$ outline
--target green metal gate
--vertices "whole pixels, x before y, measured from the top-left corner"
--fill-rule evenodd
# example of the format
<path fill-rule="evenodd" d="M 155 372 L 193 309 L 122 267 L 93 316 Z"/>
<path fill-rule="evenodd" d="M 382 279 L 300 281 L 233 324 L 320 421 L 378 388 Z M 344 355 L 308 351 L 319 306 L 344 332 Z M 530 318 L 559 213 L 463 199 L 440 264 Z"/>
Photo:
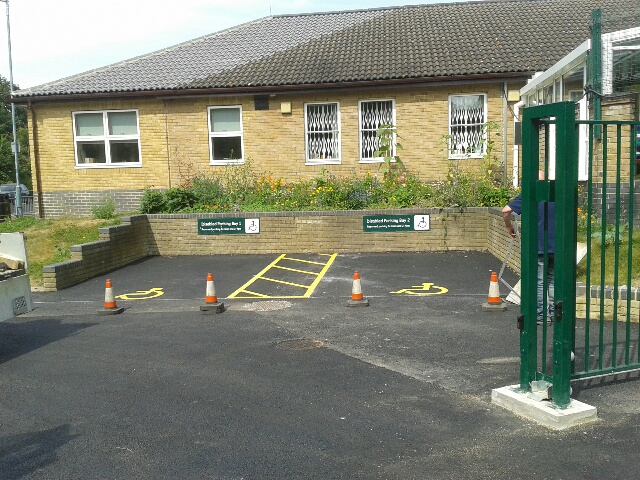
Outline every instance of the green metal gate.
<path fill-rule="evenodd" d="M 524 109 L 523 115 L 522 224 L 522 278 L 521 314 L 519 318 L 521 358 L 520 390 L 531 392 L 545 392 L 539 397 L 549 398 L 561 409 L 570 404 L 571 380 L 605 375 L 640 368 L 640 343 L 638 302 L 640 295 L 634 285 L 640 276 L 634 269 L 633 235 L 634 229 L 634 184 L 636 173 L 636 147 L 640 123 L 629 121 L 575 121 L 575 102 L 563 102 Z M 579 140 L 583 142 L 588 156 L 588 180 L 578 182 Z M 538 318 L 538 268 L 543 281 L 542 322 Z M 555 251 L 548 252 L 550 222 L 555 226 Z M 585 259 L 576 266 L 578 238 L 586 249 Z M 543 225 L 543 254 L 538 253 L 538 219 Z M 550 269 L 554 269 L 553 282 L 548 279 Z M 545 173 L 539 180 L 539 171 Z"/>

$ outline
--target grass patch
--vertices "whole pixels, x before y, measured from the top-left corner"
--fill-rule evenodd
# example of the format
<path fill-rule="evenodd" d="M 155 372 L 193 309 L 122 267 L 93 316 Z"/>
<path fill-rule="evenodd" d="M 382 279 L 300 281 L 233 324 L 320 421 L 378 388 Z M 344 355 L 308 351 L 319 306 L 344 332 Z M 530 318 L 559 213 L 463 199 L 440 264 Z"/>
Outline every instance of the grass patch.
<path fill-rule="evenodd" d="M 24 232 L 25 241 L 29 266 L 27 270 L 32 287 L 40 287 L 43 283 L 42 266 L 66 261 L 71 258 L 70 251 L 71 246 L 95 241 L 99 239 L 98 229 L 105 226 L 116 225 L 120 223 L 120 218 L 115 218 L 108 220 L 89 218 L 64 218 L 52 220 L 46 219 L 38 219 L 34 217 L 22 217 L 0 223 L 0 233 Z"/>
<path fill-rule="evenodd" d="M 616 273 L 619 286 L 627 284 L 628 276 L 629 232 L 624 228 L 618 239 L 618 266 L 615 265 L 616 241 L 608 230 L 605 234 L 605 249 L 602 248 L 602 235 L 600 229 L 596 228 L 592 231 L 590 250 L 588 254 L 590 265 L 590 285 L 600 285 L 604 270 L 604 285 L 615 285 Z M 632 254 L 631 271 L 631 287 L 640 287 L 640 231 L 634 229 L 631 250 Z M 587 259 L 585 257 L 577 267 L 577 280 L 586 283 Z M 578 240 L 586 243 L 587 239 L 584 231 L 579 231 Z M 604 269 L 601 267 L 604 254 Z"/>

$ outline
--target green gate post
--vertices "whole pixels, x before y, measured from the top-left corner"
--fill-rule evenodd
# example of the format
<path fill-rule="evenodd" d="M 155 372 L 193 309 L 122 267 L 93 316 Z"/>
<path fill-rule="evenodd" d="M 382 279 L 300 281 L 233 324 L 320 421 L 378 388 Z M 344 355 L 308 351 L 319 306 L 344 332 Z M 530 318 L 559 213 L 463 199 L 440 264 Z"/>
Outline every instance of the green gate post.
<path fill-rule="evenodd" d="M 536 380 L 537 370 L 537 335 L 536 312 L 536 296 L 530 293 L 536 291 L 537 273 L 537 234 L 527 234 L 527 232 L 537 232 L 537 208 L 535 191 L 538 171 L 540 140 L 539 136 L 540 118 L 544 117 L 543 110 L 549 110 L 544 106 L 524 108 L 522 127 L 522 203 L 521 230 L 524 234 L 520 237 L 522 242 L 521 259 L 521 313 L 525 320 L 521 323 L 520 338 L 520 352 L 521 356 L 520 373 L 520 391 L 531 391 L 531 382 Z"/>
<path fill-rule="evenodd" d="M 570 402 L 571 358 L 575 334 L 575 308 L 576 276 L 575 267 L 577 232 L 578 128 L 575 119 L 575 104 L 570 101 L 523 109 L 523 131 L 522 228 L 521 279 L 522 285 L 521 312 L 524 316 L 523 328 L 520 333 L 521 364 L 520 373 L 520 391 L 530 391 L 532 381 L 544 378 L 544 373 L 537 370 L 538 342 L 537 323 L 537 270 L 538 248 L 537 240 L 538 202 L 555 201 L 555 246 L 554 299 L 557 314 L 553 332 L 553 401 L 559 408 L 566 408 Z M 540 167 L 540 126 L 549 123 L 556 123 L 555 154 L 556 152 L 555 181 L 538 181 L 538 171 Z M 549 160 L 545 154 L 544 162 L 545 168 Z"/>
<path fill-rule="evenodd" d="M 556 266 L 554 280 L 556 315 L 554 326 L 553 344 L 553 401 L 560 408 L 568 408 L 570 401 L 570 384 L 572 369 L 571 354 L 574 348 L 575 337 L 576 283 L 577 219 L 578 193 L 578 126 L 575 119 L 575 104 L 571 102 L 556 103 L 556 170 L 555 191 L 556 195 L 555 218 L 555 262 Z"/>

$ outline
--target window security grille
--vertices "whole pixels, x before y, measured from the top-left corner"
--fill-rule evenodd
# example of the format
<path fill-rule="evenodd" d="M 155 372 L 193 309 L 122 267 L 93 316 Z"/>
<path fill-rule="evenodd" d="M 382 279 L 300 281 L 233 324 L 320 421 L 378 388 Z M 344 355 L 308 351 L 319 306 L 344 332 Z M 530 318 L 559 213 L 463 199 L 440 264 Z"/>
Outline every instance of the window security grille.
<path fill-rule="evenodd" d="M 461 157 L 469 155 L 478 155 L 482 154 L 483 144 L 483 125 L 485 121 L 484 95 L 467 95 L 465 96 L 452 96 L 450 99 L 450 141 L 451 155 Z"/>
<path fill-rule="evenodd" d="M 372 160 L 376 158 L 375 152 L 379 150 L 381 145 L 380 140 L 376 135 L 379 127 L 383 125 L 393 125 L 394 120 L 393 115 L 393 103 L 390 99 L 389 101 L 379 101 L 361 102 L 360 106 L 361 122 L 361 139 L 360 146 L 361 150 L 360 154 L 362 160 Z"/>
<path fill-rule="evenodd" d="M 306 105 L 307 138 L 307 159 L 311 160 L 328 159 L 339 160 L 340 156 L 339 147 L 339 130 L 338 107 L 337 103 L 329 104 L 310 104 Z"/>

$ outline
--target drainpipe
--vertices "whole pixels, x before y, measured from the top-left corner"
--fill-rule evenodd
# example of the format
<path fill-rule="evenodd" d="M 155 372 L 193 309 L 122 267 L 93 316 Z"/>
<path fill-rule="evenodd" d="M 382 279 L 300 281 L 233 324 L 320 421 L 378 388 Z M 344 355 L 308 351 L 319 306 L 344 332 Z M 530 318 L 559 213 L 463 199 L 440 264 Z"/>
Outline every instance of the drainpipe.
<path fill-rule="evenodd" d="M 507 166 L 508 146 L 507 142 L 508 136 L 508 96 L 508 89 L 507 82 L 503 82 L 503 93 L 504 97 L 503 108 L 503 157 L 504 161 L 503 172 L 503 182 L 506 183 L 508 178 L 507 175 Z"/>
<path fill-rule="evenodd" d="M 31 114 L 31 128 L 33 140 L 31 147 L 31 152 L 33 160 L 33 167 L 36 172 L 32 172 L 32 178 L 35 174 L 35 185 L 38 190 L 34 189 L 32 194 L 35 198 L 37 194 L 38 214 L 38 218 L 44 218 L 44 210 L 41 177 L 41 168 L 39 150 L 39 135 L 36 114 L 32 104 L 29 101 L 28 108 Z"/>
<path fill-rule="evenodd" d="M 170 148 L 169 143 L 168 120 L 168 110 L 167 101 L 166 98 L 163 102 L 164 115 L 165 125 L 165 144 L 167 160 L 168 178 L 168 187 L 170 190 L 172 186 L 171 183 L 171 169 Z"/>
<path fill-rule="evenodd" d="M 512 176 L 513 174 L 512 182 L 513 188 L 518 187 L 519 167 L 519 148 L 515 141 L 514 137 L 513 154 L 513 165 Z M 514 132 L 516 124 L 519 120 L 520 116 L 520 108 L 524 106 L 524 101 L 521 100 L 514 105 Z"/>

